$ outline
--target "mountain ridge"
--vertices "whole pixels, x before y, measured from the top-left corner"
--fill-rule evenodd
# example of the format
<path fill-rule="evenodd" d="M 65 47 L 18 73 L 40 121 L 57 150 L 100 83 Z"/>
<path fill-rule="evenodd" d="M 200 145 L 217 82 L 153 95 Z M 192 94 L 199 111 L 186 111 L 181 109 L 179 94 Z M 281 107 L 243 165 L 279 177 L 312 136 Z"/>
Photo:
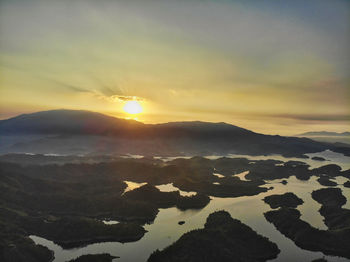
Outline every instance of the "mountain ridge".
<path fill-rule="evenodd" d="M 104 114 L 97 112 L 86 110 L 81 110 L 59 109 L 52 110 L 40 111 L 37 112 L 22 114 L 6 119 L 0 120 L 0 129 L 2 124 L 2 123 L 17 120 L 21 120 L 26 118 L 41 117 L 45 116 L 47 113 L 50 117 L 55 116 L 59 116 L 58 113 L 63 114 L 69 114 L 81 117 L 81 114 L 87 114 L 101 117 L 102 118 L 121 121 L 126 123 L 127 122 L 135 124 L 154 126 L 174 126 L 183 124 L 188 125 L 192 124 L 199 125 L 205 124 L 222 125 L 236 127 L 241 129 L 245 129 L 225 122 L 209 122 L 196 120 L 192 121 L 177 121 L 160 123 L 152 124 L 146 124 L 137 120 L 120 118 Z"/>
<path fill-rule="evenodd" d="M 24 114 L 5 120 L 0 120 L 0 134 L 61 134 L 104 135 L 128 136 L 141 137 L 147 135 L 155 135 L 160 136 L 166 134 L 180 135 L 185 132 L 188 136 L 188 133 L 212 133 L 219 129 L 222 132 L 252 132 L 252 131 L 233 125 L 227 123 L 221 122 L 216 123 L 200 121 L 186 121 L 170 122 L 154 124 L 145 124 L 135 120 L 119 118 L 95 112 L 84 110 L 74 110 L 60 109 L 56 110 L 42 111 L 29 114 Z"/>
<path fill-rule="evenodd" d="M 12 142 L 0 148 L 0 153 L 27 152 L 33 153 L 88 154 L 94 153 L 105 154 L 130 154 L 153 155 L 211 155 L 242 154 L 259 155 L 278 154 L 290 156 L 306 157 L 304 153 L 314 153 L 329 149 L 348 154 L 350 149 L 328 143 L 317 142 L 307 138 L 287 137 L 276 135 L 264 135 L 233 125 L 221 122 L 216 123 L 197 121 L 170 122 L 159 124 L 146 124 L 133 120 L 127 120 L 85 110 L 68 110 L 52 110 L 20 115 L 16 117 L 0 121 L 0 133 L 5 139 L 14 138 Z M 36 134 L 40 138 L 22 140 Z"/>

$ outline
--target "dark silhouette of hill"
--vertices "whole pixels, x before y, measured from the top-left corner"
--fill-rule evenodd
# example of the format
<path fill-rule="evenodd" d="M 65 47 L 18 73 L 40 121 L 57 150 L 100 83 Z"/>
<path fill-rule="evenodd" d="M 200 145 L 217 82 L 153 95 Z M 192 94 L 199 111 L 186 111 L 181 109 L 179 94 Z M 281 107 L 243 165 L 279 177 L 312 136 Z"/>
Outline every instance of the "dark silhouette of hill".
<path fill-rule="evenodd" d="M 225 123 L 215 123 L 195 121 L 189 122 L 173 122 L 161 124 L 145 124 L 132 120 L 121 119 L 94 112 L 78 110 L 53 110 L 21 115 L 16 117 L 0 121 L 0 135 L 12 142 L 0 148 L 0 153 L 19 152 L 69 154 L 128 154 L 155 155 L 210 155 L 215 154 L 220 155 L 234 153 L 256 155 L 281 154 L 287 156 L 305 157 L 305 153 L 319 152 L 328 149 L 338 152 L 349 154 L 350 148 L 328 143 L 317 142 L 307 138 L 287 137 L 258 134 L 249 130 Z M 29 136 L 38 136 L 32 139 L 28 139 Z"/>
<path fill-rule="evenodd" d="M 95 112 L 80 110 L 63 110 L 55 110 L 45 111 L 29 114 L 23 114 L 16 117 L 5 120 L 0 120 L 0 134 L 6 135 L 11 134 L 30 135 L 37 134 L 76 135 L 109 135 L 150 137 L 148 136 L 187 137 L 191 136 L 210 137 L 219 133 L 222 135 L 232 135 L 232 132 L 239 133 L 252 133 L 251 131 L 224 123 L 212 123 L 196 121 L 188 122 L 173 122 L 161 124 L 147 125 L 137 121 L 122 119 Z"/>
<path fill-rule="evenodd" d="M 121 119 L 94 112 L 79 110 L 51 110 L 49 111 L 45 111 L 29 114 L 23 114 L 16 117 L 0 121 L 0 134 L 19 134 L 23 135 L 34 134 L 67 134 L 90 135 L 94 134 L 97 135 L 107 135 L 112 133 L 116 133 L 144 125 L 142 123 L 132 120 Z"/>

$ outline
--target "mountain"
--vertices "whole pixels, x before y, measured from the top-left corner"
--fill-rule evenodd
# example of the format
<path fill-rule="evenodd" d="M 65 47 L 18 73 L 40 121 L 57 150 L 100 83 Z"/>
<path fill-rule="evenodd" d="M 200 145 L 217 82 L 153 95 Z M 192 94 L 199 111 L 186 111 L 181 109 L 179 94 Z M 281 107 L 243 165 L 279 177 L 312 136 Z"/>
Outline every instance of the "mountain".
<path fill-rule="evenodd" d="M 138 121 L 121 119 L 94 112 L 79 110 L 52 110 L 48 111 L 44 111 L 30 114 L 23 114 L 16 117 L 0 121 L 0 134 L 4 135 L 9 134 L 23 134 L 27 135 L 32 134 L 62 134 L 107 135 L 110 133 L 115 133 L 129 131 L 127 130 L 140 127 L 144 125 Z"/>
<path fill-rule="evenodd" d="M 217 135 L 218 130 L 221 135 L 230 135 L 240 133 L 252 133 L 251 131 L 224 123 L 211 123 L 198 121 L 178 122 L 173 122 L 161 124 L 147 125 L 137 121 L 122 119 L 105 115 L 100 113 L 82 110 L 63 110 L 55 110 L 45 111 L 29 114 L 23 114 L 16 117 L 5 120 L 0 120 L 0 135 L 36 135 L 40 134 L 49 135 L 94 135 L 126 137 L 149 137 L 153 136 L 180 137 L 182 136 L 187 137 L 197 136 L 202 137 Z"/>
<path fill-rule="evenodd" d="M 327 149 L 348 154 L 350 149 L 345 147 L 328 143 L 317 142 L 307 138 L 275 136 L 259 134 L 246 129 L 225 123 L 213 123 L 196 121 L 188 122 L 173 122 L 161 124 L 145 124 L 132 120 L 121 119 L 94 112 L 77 110 L 53 110 L 21 115 L 16 117 L 0 121 L 0 138 L 2 142 L 0 148 L 0 153 L 17 153 L 21 152 L 30 153 L 55 154 L 128 154 L 168 156 L 183 155 L 215 155 L 238 154 L 260 155 L 279 154 L 290 156 L 305 157 L 304 154 L 323 151 Z"/>
<path fill-rule="evenodd" d="M 320 131 L 314 131 L 310 132 L 306 132 L 298 135 L 296 136 L 303 136 L 307 137 L 316 136 L 350 136 L 350 132 L 337 133 L 337 132 Z"/>

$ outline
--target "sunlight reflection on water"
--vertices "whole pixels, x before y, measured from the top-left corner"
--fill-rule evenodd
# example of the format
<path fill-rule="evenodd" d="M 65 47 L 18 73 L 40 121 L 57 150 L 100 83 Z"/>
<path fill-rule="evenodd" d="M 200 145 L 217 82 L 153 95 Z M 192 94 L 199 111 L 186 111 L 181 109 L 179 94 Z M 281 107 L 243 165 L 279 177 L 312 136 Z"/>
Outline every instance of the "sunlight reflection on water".
<path fill-rule="evenodd" d="M 260 234 L 264 235 L 277 244 L 281 251 L 277 259 L 273 260 L 279 262 L 310 261 L 317 258 L 325 257 L 328 261 L 335 262 L 344 262 L 349 259 L 329 256 L 325 256 L 320 252 L 313 252 L 301 249 L 294 244 L 291 240 L 285 237 L 271 224 L 267 222 L 263 215 L 263 213 L 272 209 L 262 201 L 265 196 L 275 194 L 282 194 L 286 192 L 293 192 L 299 197 L 303 199 L 304 203 L 298 207 L 302 215 L 301 218 L 309 223 L 313 226 L 320 229 L 326 229 L 323 218 L 318 212 L 320 205 L 311 198 L 311 192 L 316 189 L 325 188 L 316 181 L 317 177 L 312 177 L 307 181 L 300 181 L 294 176 L 287 179 L 288 183 L 286 186 L 281 183 L 282 179 L 267 181 L 266 187 L 272 186 L 273 189 L 255 196 L 231 198 L 225 198 L 211 197 L 210 203 L 204 208 L 200 210 L 192 210 L 182 211 L 176 208 L 161 209 L 153 224 L 145 225 L 145 229 L 148 231 L 142 239 L 136 242 L 128 243 L 109 242 L 93 244 L 84 247 L 71 249 L 63 249 L 51 241 L 35 236 L 29 236 L 38 244 L 42 244 L 55 252 L 55 262 L 60 262 L 69 260 L 85 254 L 109 253 L 113 255 L 121 257 L 115 261 L 121 262 L 131 262 L 146 261 L 150 254 L 157 249 L 162 249 L 177 240 L 184 233 L 197 228 L 202 228 L 208 215 L 217 210 L 226 210 L 235 218 L 250 226 Z M 350 168 L 350 158 L 336 153 L 326 151 L 321 153 L 309 154 L 309 156 L 321 156 L 332 161 L 316 161 L 309 159 L 302 159 L 286 158 L 279 156 L 265 156 L 255 157 L 239 155 L 235 155 L 235 157 L 245 157 L 256 160 L 265 159 L 273 159 L 285 161 L 294 160 L 302 161 L 307 163 L 313 168 L 332 163 L 339 165 L 344 169 Z M 335 180 L 348 200 L 350 196 L 350 188 L 347 188 L 342 185 L 347 179 L 338 176 Z M 156 186 L 162 191 L 172 192 L 179 189 L 170 184 Z M 141 184 L 128 181 L 124 181 L 128 183 L 128 188 L 132 188 L 133 184 Z M 243 180 L 246 172 L 235 175 Z M 180 220 L 186 221 L 184 225 L 177 225 Z M 344 206 L 344 208 L 350 208 L 349 200 Z M 213 159 L 213 157 L 207 157 Z"/>
<path fill-rule="evenodd" d="M 131 191 L 144 185 L 148 183 L 143 182 L 145 183 L 140 183 L 129 181 L 124 181 L 127 185 L 127 189 L 126 187 L 123 193 L 124 194 L 129 191 Z"/>
<path fill-rule="evenodd" d="M 196 194 L 196 192 L 192 191 L 183 191 L 179 189 L 180 188 L 174 186 L 173 183 L 167 183 L 169 184 L 158 185 L 154 186 L 157 188 L 162 192 L 168 192 L 179 191 L 181 196 L 191 196 Z"/>

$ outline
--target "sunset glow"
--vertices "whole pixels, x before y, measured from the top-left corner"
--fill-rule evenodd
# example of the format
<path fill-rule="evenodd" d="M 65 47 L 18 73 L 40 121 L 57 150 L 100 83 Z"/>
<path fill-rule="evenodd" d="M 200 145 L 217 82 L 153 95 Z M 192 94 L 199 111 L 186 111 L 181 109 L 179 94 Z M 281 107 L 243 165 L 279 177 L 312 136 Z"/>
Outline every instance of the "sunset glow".
<path fill-rule="evenodd" d="M 142 112 L 142 122 L 151 123 L 191 120 L 212 121 L 223 121 L 262 133 L 292 135 L 308 131 L 323 130 L 339 132 L 347 131 L 350 122 L 349 61 L 349 27 L 348 18 L 349 2 L 341 0 L 327 1 L 282 1 L 169 1 L 107 1 L 102 4 L 95 1 L 4 1 L 0 2 L 0 120 L 24 113 L 60 108 L 90 110 L 118 117 L 125 117 L 125 112 L 138 115 L 142 110 L 139 104 L 147 98 L 147 110 Z M 125 101 L 133 100 L 138 101 L 126 106 Z"/>
<path fill-rule="evenodd" d="M 0 262 L 80 262 L 87 261 L 122 262 L 273 261 L 277 262 L 308 261 L 343 262 L 350 258 L 350 207 L 345 205 L 350 199 L 350 0 L 88 0 L 0 0 Z"/>

